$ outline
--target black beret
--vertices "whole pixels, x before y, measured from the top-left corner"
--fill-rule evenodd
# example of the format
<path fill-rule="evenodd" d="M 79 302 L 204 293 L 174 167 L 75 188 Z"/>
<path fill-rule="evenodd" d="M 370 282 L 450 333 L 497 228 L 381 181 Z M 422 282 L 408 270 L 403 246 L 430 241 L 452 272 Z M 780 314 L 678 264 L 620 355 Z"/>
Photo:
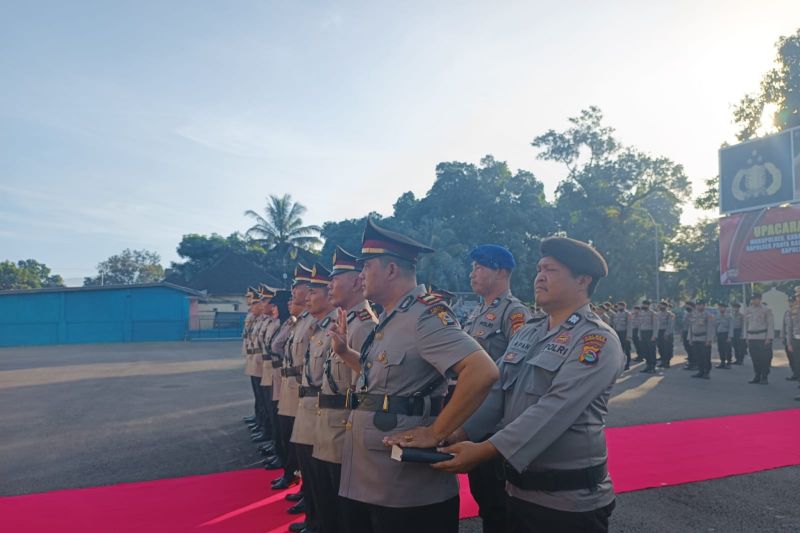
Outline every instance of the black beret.
<path fill-rule="evenodd" d="M 569 268 L 574 275 L 590 275 L 595 281 L 608 275 L 607 263 L 600 253 L 587 243 L 566 237 L 550 237 L 543 240 L 540 245 L 540 252 L 542 257 L 552 257 Z"/>

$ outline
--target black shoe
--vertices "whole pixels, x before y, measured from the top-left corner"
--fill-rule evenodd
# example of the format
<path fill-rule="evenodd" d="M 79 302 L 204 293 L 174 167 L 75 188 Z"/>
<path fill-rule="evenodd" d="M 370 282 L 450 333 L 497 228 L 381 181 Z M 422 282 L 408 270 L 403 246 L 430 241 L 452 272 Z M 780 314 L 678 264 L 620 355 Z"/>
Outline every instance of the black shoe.
<path fill-rule="evenodd" d="M 630 368 L 630 364 L 628 363 L 627 362 L 624 368 L 624 370 L 629 370 Z"/>
<path fill-rule="evenodd" d="M 262 433 L 263 433 L 263 429 L 260 425 L 256 424 L 252 424 L 248 426 L 251 433 L 251 434 Z"/>
<path fill-rule="evenodd" d="M 688 365 L 684 367 L 683 370 L 692 371 L 698 370 L 697 369 L 697 367 L 692 365 Z"/>
<path fill-rule="evenodd" d="M 636 362 L 640 362 L 644 361 L 644 358 L 640 357 L 637 357 L 632 361 Z"/>
<path fill-rule="evenodd" d="M 255 422 L 256 420 L 255 414 L 250 416 L 246 416 L 242 418 L 242 421 L 247 424 L 251 424 Z"/>
<path fill-rule="evenodd" d="M 760 383 L 760 377 L 758 376 L 753 376 L 755 377 L 751 380 L 747 382 L 750 384 L 756 384 Z"/>
<path fill-rule="evenodd" d="M 762 385 L 766 385 L 768 384 L 768 380 L 766 376 L 764 377 L 762 377 L 758 383 Z"/>
<path fill-rule="evenodd" d="M 267 456 L 275 455 L 275 447 L 269 442 L 260 446 L 258 449 L 261 454 L 266 457 Z"/>
<path fill-rule="evenodd" d="M 667 369 L 671 368 L 670 362 L 669 364 L 668 362 L 663 365 L 662 364 L 662 368 Z"/>
<path fill-rule="evenodd" d="M 268 442 L 269 439 L 261 433 L 251 436 L 251 440 L 255 443 L 264 443 Z"/>
<path fill-rule="evenodd" d="M 786 378 L 787 381 L 798 381 L 798 377 L 793 375 L 791 376 Z"/>
<path fill-rule="evenodd" d="M 289 525 L 289 530 L 290 532 L 299 533 L 306 529 L 306 522 L 304 521 L 302 522 L 294 523 Z"/>
<path fill-rule="evenodd" d="M 279 457 L 275 457 L 273 460 L 264 464 L 264 468 L 267 470 L 274 470 L 283 468 L 283 464 Z"/>
<path fill-rule="evenodd" d="M 704 379 L 710 379 L 710 373 L 706 372 L 701 377 Z"/>
<path fill-rule="evenodd" d="M 640 371 L 640 373 L 653 374 L 656 372 L 654 368 L 648 367 L 646 367 L 646 368 Z"/>
<path fill-rule="evenodd" d="M 715 368 L 719 369 L 723 369 L 726 368 L 725 362 L 715 366 Z"/>
<path fill-rule="evenodd" d="M 694 378 L 703 378 L 705 374 L 703 372 L 699 372 L 697 373 L 692 375 L 691 377 Z"/>
<path fill-rule="evenodd" d="M 271 485 L 273 490 L 282 490 L 286 489 L 295 484 L 299 483 L 299 478 L 295 476 L 293 478 L 289 479 L 282 477 L 276 482 Z"/>
<path fill-rule="evenodd" d="M 736 361 L 732 364 L 740 365 L 743 365 L 743 361 Z"/>
<path fill-rule="evenodd" d="M 306 506 L 305 501 L 306 500 L 302 499 L 294 505 L 290 507 L 287 511 L 290 514 L 301 514 L 306 512 Z"/>
<path fill-rule="evenodd" d="M 294 502 L 298 502 L 303 499 L 304 495 L 302 491 L 298 491 L 297 493 L 288 494 L 284 497 L 286 501 Z"/>

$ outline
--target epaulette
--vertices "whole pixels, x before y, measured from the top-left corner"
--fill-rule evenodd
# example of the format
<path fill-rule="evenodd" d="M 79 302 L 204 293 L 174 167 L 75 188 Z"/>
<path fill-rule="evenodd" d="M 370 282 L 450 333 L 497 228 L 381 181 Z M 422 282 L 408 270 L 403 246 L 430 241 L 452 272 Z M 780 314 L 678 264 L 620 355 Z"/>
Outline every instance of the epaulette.
<path fill-rule="evenodd" d="M 445 301 L 445 299 L 443 295 L 428 292 L 424 294 L 417 297 L 418 301 L 428 306 Z"/>
<path fill-rule="evenodd" d="M 371 312 L 367 309 L 363 309 L 357 315 L 360 321 L 365 321 L 372 320 L 372 316 Z"/>
<path fill-rule="evenodd" d="M 547 315 L 543 315 L 541 316 L 534 316 L 525 322 L 529 324 L 539 322 L 547 318 Z"/>

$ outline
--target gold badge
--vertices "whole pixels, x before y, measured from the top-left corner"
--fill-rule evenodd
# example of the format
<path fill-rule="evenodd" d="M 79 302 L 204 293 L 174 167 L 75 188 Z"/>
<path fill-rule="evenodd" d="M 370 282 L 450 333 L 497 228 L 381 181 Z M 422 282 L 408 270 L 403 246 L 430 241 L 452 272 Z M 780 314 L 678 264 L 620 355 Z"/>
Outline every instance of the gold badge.
<path fill-rule="evenodd" d="M 375 339 L 379 341 L 382 340 L 383 336 L 383 332 L 381 331 L 380 331 L 375 334 Z"/>
<path fill-rule="evenodd" d="M 385 364 L 386 363 L 388 359 L 387 354 L 384 350 L 383 352 L 382 352 L 378 355 L 377 360 Z"/>
<path fill-rule="evenodd" d="M 782 176 L 780 170 L 772 162 L 764 162 L 763 156 L 759 155 L 757 151 L 753 150 L 751 156 L 747 161 L 750 166 L 739 170 L 734 178 L 732 186 L 732 193 L 735 198 L 740 201 L 748 200 L 753 198 L 766 197 L 774 195 L 780 190 L 782 182 Z"/>

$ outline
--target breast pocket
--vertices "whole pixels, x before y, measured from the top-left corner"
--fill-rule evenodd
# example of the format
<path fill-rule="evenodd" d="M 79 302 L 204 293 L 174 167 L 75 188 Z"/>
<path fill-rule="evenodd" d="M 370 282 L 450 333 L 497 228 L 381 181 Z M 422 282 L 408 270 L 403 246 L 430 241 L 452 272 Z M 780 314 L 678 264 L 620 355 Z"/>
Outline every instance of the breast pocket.
<path fill-rule="evenodd" d="M 526 363 L 529 367 L 529 377 L 526 381 L 525 386 L 526 393 L 539 397 L 545 394 L 551 386 L 555 375 L 566 359 L 556 354 L 544 352 Z"/>
<path fill-rule="evenodd" d="M 367 369 L 370 376 L 375 375 L 375 383 L 381 383 L 386 387 L 390 374 L 396 374 L 402 371 L 402 366 L 406 357 L 406 352 L 401 351 L 397 352 L 390 352 L 387 350 L 381 349 L 375 358 L 367 364 L 372 366 Z"/>
<path fill-rule="evenodd" d="M 502 389 L 507 390 L 511 389 L 517 381 L 522 370 L 523 366 L 522 362 L 524 359 L 525 354 L 521 353 L 507 352 L 503 357 L 501 362 L 502 380 Z"/>

